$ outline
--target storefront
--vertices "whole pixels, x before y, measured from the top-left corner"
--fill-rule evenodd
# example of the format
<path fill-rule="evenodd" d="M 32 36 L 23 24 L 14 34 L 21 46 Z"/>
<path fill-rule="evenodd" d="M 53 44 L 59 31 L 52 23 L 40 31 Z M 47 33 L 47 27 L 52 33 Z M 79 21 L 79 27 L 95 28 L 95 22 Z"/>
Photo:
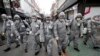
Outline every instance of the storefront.
<path fill-rule="evenodd" d="M 67 19 L 74 19 L 75 16 L 77 12 L 77 4 L 73 6 L 68 9 L 67 9 L 64 11 L 66 15 Z"/>
<path fill-rule="evenodd" d="M 89 7 L 100 7 L 100 0 L 83 0 L 81 1 L 82 0 L 78 1 L 78 12 L 82 13 L 82 15 L 87 14 L 90 10 L 91 8 Z M 88 11 L 87 9 L 88 6 Z"/>
<path fill-rule="evenodd" d="M 66 18 L 69 19 L 73 19 L 75 14 L 76 12 L 77 14 L 77 5 L 78 1 L 76 0 L 66 0 L 58 10 L 58 12 L 64 11 L 66 15 Z"/>

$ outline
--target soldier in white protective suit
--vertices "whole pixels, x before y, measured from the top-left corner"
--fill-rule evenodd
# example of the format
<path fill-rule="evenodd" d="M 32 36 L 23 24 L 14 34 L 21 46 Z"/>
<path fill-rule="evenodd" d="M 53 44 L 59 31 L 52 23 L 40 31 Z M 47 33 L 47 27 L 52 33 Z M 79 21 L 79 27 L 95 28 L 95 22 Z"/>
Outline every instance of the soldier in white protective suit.
<path fill-rule="evenodd" d="M 7 49 L 3 50 L 6 52 L 10 50 L 11 50 L 11 45 L 14 41 L 16 43 L 16 47 L 17 49 L 20 45 L 19 42 L 20 36 L 16 28 L 15 29 L 15 25 L 14 22 L 10 19 L 12 19 L 11 16 L 7 16 L 7 21 L 6 21 L 4 26 L 3 24 L 4 28 L 4 33 L 6 34 L 7 42 Z"/>
<path fill-rule="evenodd" d="M 65 52 L 67 45 L 68 39 L 66 25 L 65 16 L 64 12 L 61 12 L 59 15 L 59 16 L 58 20 L 54 23 L 54 34 L 56 39 L 58 43 L 58 50 L 60 56 L 62 51 L 64 54 L 66 51 Z"/>
<path fill-rule="evenodd" d="M 75 18 L 76 19 L 72 19 L 71 23 L 71 27 L 70 30 L 71 28 L 71 33 L 68 45 L 70 45 L 70 42 L 73 41 L 74 46 L 74 50 L 75 50 L 79 52 L 80 51 L 78 47 L 78 42 L 79 38 L 82 34 L 83 26 L 82 15 L 79 13 L 78 13 Z"/>
<path fill-rule="evenodd" d="M 31 25 L 33 38 L 34 38 L 33 43 L 34 41 L 34 46 L 33 46 L 35 49 L 35 55 L 37 55 L 40 51 L 41 45 L 39 39 L 39 35 L 35 35 L 40 29 L 41 22 L 39 21 L 38 20 L 36 16 L 34 14 L 32 17 L 32 21 Z"/>
<path fill-rule="evenodd" d="M 98 19 L 99 18 L 95 17 L 93 18 L 89 20 L 88 19 L 87 26 L 87 35 L 84 40 L 84 44 L 87 45 L 87 41 L 88 41 L 90 37 L 93 44 L 93 49 L 97 49 L 100 48 L 98 44 L 97 43 L 97 37 L 96 39 L 97 29 L 98 25 L 100 25 L 100 21 L 95 21 L 98 20 Z"/>
<path fill-rule="evenodd" d="M 53 42 L 54 35 L 53 37 L 53 28 L 54 26 L 52 21 L 51 23 L 51 17 L 49 16 L 46 17 L 46 23 L 45 21 L 43 26 L 44 28 L 44 33 L 45 37 L 44 35 L 45 39 L 45 45 L 47 52 L 48 56 L 52 56 L 52 52 Z"/>

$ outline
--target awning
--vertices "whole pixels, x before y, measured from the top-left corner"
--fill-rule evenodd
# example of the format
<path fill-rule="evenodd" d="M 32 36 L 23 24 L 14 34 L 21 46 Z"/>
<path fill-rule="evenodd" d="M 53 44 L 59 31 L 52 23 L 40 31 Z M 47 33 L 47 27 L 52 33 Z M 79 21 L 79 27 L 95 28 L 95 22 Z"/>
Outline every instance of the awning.
<path fill-rule="evenodd" d="M 79 0 L 66 0 L 63 4 L 58 10 L 58 12 L 64 11 L 69 8 L 76 4 L 78 1 Z"/>
<path fill-rule="evenodd" d="M 17 14 L 23 19 L 27 17 L 29 16 L 27 16 L 23 13 L 16 11 L 11 9 L 12 16 L 15 16 L 13 15 Z M 0 16 L 2 14 L 6 14 L 5 8 L 0 8 Z"/>
<path fill-rule="evenodd" d="M 27 16 L 23 13 L 13 10 L 11 10 L 13 15 L 12 15 L 13 17 L 16 13 L 17 14 L 23 19 L 26 19 L 24 18 L 29 17 Z"/>

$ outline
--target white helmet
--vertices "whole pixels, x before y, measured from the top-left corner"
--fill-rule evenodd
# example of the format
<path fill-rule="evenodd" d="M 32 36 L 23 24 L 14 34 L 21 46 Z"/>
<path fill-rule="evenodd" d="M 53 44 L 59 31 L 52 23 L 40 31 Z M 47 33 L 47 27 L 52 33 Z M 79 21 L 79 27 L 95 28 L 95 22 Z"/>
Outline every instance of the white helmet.
<path fill-rule="evenodd" d="M 20 16 L 16 14 L 14 17 L 14 19 L 19 19 L 20 17 Z"/>
<path fill-rule="evenodd" d="M 20 18 L 20 16 L 16 14 L 14 17 Z"/>
<path fill-rule="evenodd" d="M 65 16 L 65 13 L 64 12 L 60 12 L 59 15 L 60 17 L 61 15 Z"/>
<path fill-rule="evenodd" d="M 81 17 L 82 19 L 82 15 L 83 14 L 79 13 L 77 14 L 76 14 L 75 18 Z"/>
<path fill-rule="evenodd" d="M 7 15 L 6 14 L 2 14 L 1 17 L 4 21 L 5 20 L 7 19 Z"/>
<path fill-rule="evenodd" d="M 1 17 L 7 17 L 7 15 L 6 14 L 2 14 Z"/>
<path fill-rule="evenodd" d="M 36 14 L 32 14 L 31 17 L 36 17 L 37 15 Z"/>

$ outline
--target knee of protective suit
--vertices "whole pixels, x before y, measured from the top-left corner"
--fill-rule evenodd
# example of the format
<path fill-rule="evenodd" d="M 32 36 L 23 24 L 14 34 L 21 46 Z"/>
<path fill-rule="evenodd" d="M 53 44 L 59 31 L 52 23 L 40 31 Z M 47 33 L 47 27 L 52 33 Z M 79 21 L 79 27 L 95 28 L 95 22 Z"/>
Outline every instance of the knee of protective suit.
<path fill-rule="evenodd" d="M 50 53 L 51 53 L 51 47 L 49 46 L 47 46 L 47 52 Z"/>

